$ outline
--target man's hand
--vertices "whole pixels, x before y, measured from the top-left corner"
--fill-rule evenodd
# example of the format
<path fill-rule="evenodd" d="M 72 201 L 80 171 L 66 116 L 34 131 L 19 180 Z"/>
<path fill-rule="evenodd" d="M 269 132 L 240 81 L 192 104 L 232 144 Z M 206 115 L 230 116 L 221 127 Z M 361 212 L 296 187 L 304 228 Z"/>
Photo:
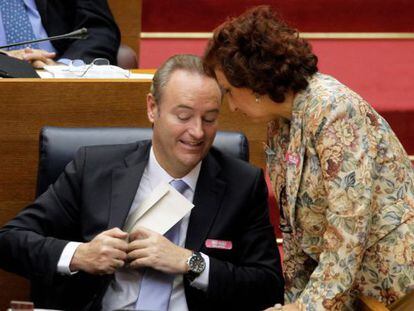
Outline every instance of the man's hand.
<path fill-rule="evenodd" d="M 105 231 L 98 235 L 90 242 L 81 244 L 76 250 L 69 267 L 71 271 L 77 271 L 81 270 L 93 274 L 112 274 L 119 268 L 124 267 L 127 254 L 128 243 L 126 241 L 128 233 L 124 232 L 118 228 L 115 228 Z"/>
<path fill-rule="evenodd" d="M 298 311 L 300 310 L 298 306 L 294 303 L 290 304 L 288 304 L 283 306 L 282 309 L 284 311 Z M 273 307 L 269 308 L 263 311 L 274 311 L 279 310 L 281 309 L 277 309 Z"/>
<path fill-rule="evenodd" d="M 178 246 L 173 243 L 163 236 L 151 230 L 142 227 L 130 234 L 130 242 L 128 246 L 128 253 L 127 260 L 129 263 L 129 267 L 135 269 L 143 267 L 150 267 L 165 273 L 176 274 L 184 274 L 188 272 L 187 259 L 191 256 L 192 251 Z"/>
<path fill-rule="evenodd" d="M 38 49 L 26 48 L 24 49 L 7 51 L 6 54 L 9 56 L 23 60 L 27 61 L 32 64 L 33 68 L 42 68 L 46 65 L 54 65 L 58 64 L 53 60 L 56 55 L 56 53 Z"/>

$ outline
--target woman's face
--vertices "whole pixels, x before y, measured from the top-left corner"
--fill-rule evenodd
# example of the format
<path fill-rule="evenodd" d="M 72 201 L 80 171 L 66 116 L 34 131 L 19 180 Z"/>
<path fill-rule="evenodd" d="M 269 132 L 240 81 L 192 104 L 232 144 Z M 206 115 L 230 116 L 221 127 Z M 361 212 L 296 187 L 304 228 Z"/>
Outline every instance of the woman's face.
<path fill-rule="evenodd" d="M 255 122 L 268 122 L 277 118 L 283 116 L 283 104 L 278 104 L 274 102 L 266 95 L 260 95 L 258 99 L 252 90 L 247 88 L 239 88 L 235 87 L 230 84 L 222 71 L 216 68 L 215 72 L 217 80 L 230 107 L 231 111 L 239 111 L 249 117 Z"/>
<path fill-rule="evenodd" d="M 255 108 L 256 100 L 255 94 L 249 89 L 245 88 L 238 88 L 234 87 L 230 84 L 225 76 L 222 71 L 216 69 L 215 72 L 218 82 L 228 103 L 230 108 L 233 112 L 237 111 L 241 112 L 249 117 L 254 118 L 257 114 L 257 108 Z"/>

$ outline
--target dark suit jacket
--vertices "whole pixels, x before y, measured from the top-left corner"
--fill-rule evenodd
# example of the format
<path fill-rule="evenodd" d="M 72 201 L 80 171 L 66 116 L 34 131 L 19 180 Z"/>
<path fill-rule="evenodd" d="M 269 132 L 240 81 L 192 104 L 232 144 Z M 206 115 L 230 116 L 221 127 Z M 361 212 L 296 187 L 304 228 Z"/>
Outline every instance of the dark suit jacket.
<path fill-rule="evenodd" d="M 59 258 L 68 241 L 89 241 L 102 231 L 115 227 L 122 228 L 139 185 L 141 177 L 148 160 L 150 141 L 123 145 L 88 147 L 80 149 L 74 161 L 68 164 L 64 172 L 47 191 L 0 230 L 0 267 L 29 278 L 32 283 L 32 297 L 37 307 L 42 307 L 79 310 L 84 309 L 99 309 L 102 297 L 112 276 L 92 276 L 81 272 L 71 276 L 59 276 L 56 271 Z M 283 281 L 279 256 L 272 228 L 269 222 L 267 207 L 267 193 L 262 171 L 245 162 L 228 157 L 213 148 L 203 161 L 193 200 L 195 206 L 191 214 L 186 241 L 186 248 L 200 251 L 210 256 L 210 270 L 208 291 L 204 292 L 191 287 L 185 280 L 185 293 L 190 310 L 261 310 L 283 299 Z M 207 238 L 232 241 L 234 247 L 228 250 L 206 248 L 205 242 Z"/>
<path fill-rule="evenodd" d="M 42 20 L 42 23 L 49 36 L 53 36 L 67 33 L 83 27 L 87 28 L 90 36 L 84 40 L 68 40 L 70 39 L 51 41 L 57 52 L 57 58 L 82 59 L 86 62 L 90 62 L 96 58 L 107 58 L 112 64 L 116 64 L 116 57 L 120 42 L 120 35 L 119 30 L 112 16 L 106 0 L 35 0 L 37 7 Z"/>

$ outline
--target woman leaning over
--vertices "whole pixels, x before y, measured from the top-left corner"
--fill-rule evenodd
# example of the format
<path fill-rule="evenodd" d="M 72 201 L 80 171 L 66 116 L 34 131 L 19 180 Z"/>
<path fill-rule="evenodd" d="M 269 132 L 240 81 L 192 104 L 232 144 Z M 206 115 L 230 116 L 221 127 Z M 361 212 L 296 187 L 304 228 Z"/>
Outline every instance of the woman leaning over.
<path fill-rule="evenodd" d="M 267 166 L 281 211 L 281 227 L 284 234 L 284 269 L 286 281 L 285 310 L 331 310 L 354 309 L 355 298 L 360 294 L 372 296 L 388 305 L 414 288 L 414 176 L 408 156 L 385 120 L 360 96 L 333 78 L 317 71 L 317 59 L 307 42 L 299 37 L 297 31 L 288 27 L 270 8 L 261 6 L 253 9 L 234 19 L 229 20 L 216 29 L 205 53 L 204 62 L 207 70 L 221 85 L 231 109 L 240 111 L 255 121 L 268 121 Z"/>

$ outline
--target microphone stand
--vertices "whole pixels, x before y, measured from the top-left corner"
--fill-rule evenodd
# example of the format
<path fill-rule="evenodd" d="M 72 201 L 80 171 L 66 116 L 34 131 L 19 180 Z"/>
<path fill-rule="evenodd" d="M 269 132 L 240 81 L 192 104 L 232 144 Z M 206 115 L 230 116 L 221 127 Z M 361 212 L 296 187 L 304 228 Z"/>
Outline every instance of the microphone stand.
<path fill-rule="evenodd" d="M 0 46 L 0 49 L 2 49 L 16 46 L 29 44 L 41 42 L 46 41 L 50 41 L 62 39 L 86 39 L 88 36 L 88 32 L 86 28 L 82 28 L 78 30 L 76 30 L 67 34 L 59 35 L 46 38 L 39 39 L 22 42 L 15 43 L 2 46 Z"/>

